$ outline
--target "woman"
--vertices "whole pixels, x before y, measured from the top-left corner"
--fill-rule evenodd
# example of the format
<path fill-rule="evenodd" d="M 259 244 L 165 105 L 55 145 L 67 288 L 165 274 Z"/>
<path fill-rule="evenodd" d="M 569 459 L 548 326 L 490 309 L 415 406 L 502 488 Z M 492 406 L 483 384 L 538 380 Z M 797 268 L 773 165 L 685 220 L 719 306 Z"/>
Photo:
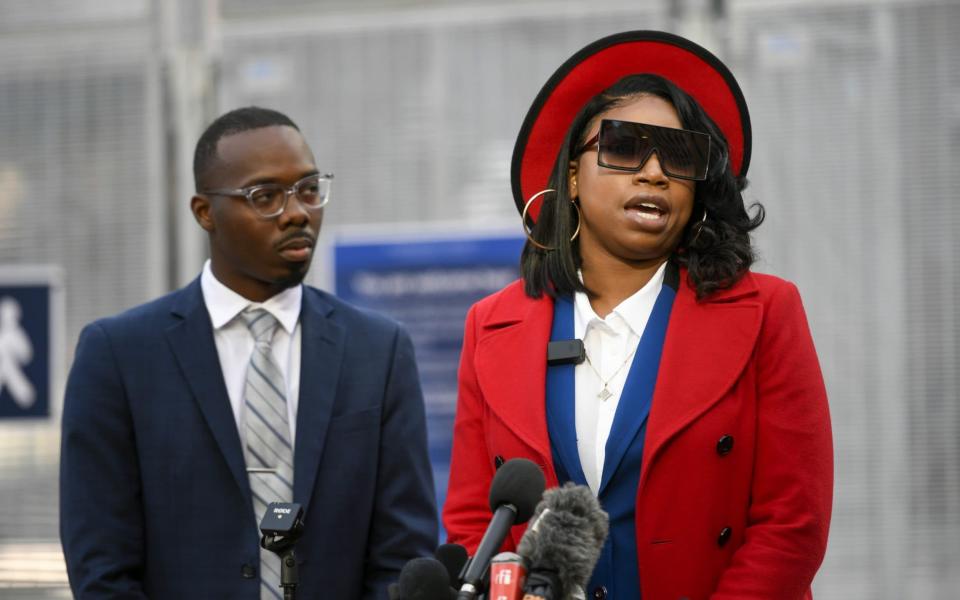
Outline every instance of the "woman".
<path fill-rule="evenodd" d="M 549 486 L 571 481 L 589 486 L 610 516 L 610 534 L 586 592 L 596 599 L 806 598 L 825 551 L 832 495 L 832 444 L 825 389 L 800 298 L 792 283 L 748 271 L 754 257 L 748 233 L 762 222 L 762 207 L 751 219 L 741 197 L 750 149 L 749 117 L 740 90 L 726 67 L 704 49 L 674 35 L 632 31 L 595 42 L 572 57 L 547 83 L 528 114 L 514 152 L 513 186 L 528 238 L 521 260 L 522 279 L 476 304 L 468 314 L 459 377 L 459 393 L 445 521 L 450 540 L 475 549 L 489 520 L 487 490 L 497 465 L 513 457 L 527 457 L 543 467 Z M 548 342 L 582 339 L 583 354 L 553 355 L 548 365 Z M 525 528 L 517 526 L 506 545 L 516 545 Z"/>

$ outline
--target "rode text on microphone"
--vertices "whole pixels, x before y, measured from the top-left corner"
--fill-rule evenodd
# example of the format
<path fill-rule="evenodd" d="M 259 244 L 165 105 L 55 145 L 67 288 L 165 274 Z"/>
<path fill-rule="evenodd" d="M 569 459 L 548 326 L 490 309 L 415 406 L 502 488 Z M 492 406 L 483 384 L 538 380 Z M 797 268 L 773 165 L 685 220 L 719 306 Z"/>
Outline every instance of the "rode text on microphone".
<path fill-rule="evenodd" d="M 295 596 L 296 587 L 299 582 L 299 578 L 296 558 L 294 552 L 294 548 L 302 533 L 304 527 L 302 506 L 297 503 L 269 503 L 260 524 L 262 535 L 260 544 L 263 548 L 276 554 L 280 557 L 281 565 L 281 585 L 285 600 L 292 600 Z"/>

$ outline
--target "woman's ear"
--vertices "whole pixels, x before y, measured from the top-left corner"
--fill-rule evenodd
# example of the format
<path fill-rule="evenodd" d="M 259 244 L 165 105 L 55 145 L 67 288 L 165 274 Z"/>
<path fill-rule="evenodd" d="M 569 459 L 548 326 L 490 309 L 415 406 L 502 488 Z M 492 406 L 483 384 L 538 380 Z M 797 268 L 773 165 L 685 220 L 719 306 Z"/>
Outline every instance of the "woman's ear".
<path fill-rule="evenodd" d="M 570 161 L 568 173 L 568 189 L 570 198 L 578 198 L 577 181 L 578 161 Z"/>

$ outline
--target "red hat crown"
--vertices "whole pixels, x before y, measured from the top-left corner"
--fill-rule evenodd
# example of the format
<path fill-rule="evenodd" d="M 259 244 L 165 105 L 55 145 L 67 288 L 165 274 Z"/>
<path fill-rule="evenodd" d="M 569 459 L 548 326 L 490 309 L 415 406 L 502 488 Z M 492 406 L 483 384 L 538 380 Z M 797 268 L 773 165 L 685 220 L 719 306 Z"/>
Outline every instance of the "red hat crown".
<path fill-rule="evenodd" d="M 744 97 L 733 75 L 721 61 L 704 48 L 682 37 L 660 31 L 632 31 L 617 34 L 597 40 L 576 53 L 555 72 L 543 87 L 526 115 L 514 148 L 511 172 L 512 189 L 518 210 L 522 212 L 527 200 L 546 187 L 559 151 L 572 121 L 588 101 L 627 75 L 643 73 L 652 73 L 666 78 L 690 95 L 714 121 L 727 139 L 732 172 L 738 176 L 744 176 L 750 163 L 751 135 L 749 115 Z M 531 214 L 536 215 L 539 207 L 531 207 Z"/>

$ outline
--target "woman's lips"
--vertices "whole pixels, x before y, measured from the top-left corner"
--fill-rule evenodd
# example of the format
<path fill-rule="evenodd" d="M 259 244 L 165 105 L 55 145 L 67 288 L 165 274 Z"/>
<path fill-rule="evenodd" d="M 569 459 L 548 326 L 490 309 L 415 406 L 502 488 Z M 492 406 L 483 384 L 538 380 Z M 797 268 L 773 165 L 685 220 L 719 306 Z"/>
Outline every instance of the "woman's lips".
<path fill-rule="evenodd" d="M 640 195 L 630 199 L 623 208 L 629 220 L 642 230 L 653 233 L 659 233 L 667 227 L 669 212 L 669 205 L 662 197 L 650 195 Z"/>

